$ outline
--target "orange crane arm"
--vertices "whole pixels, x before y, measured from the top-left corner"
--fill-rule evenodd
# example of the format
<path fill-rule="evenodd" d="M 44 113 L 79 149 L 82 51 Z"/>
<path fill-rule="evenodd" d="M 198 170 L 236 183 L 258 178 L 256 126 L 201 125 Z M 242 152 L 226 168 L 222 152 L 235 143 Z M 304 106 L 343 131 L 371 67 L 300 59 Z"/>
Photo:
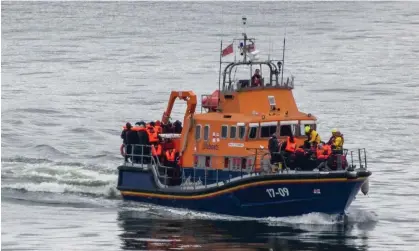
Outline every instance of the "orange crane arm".
<path fill-rule="evenodd" d="M 176 99 L 177 98 L 187 101 L 187 109 L 185 113 L 185 118 L 193 114 L 194 114 L 197 104 L 197 100 L 196 96 L 193 91 L 172 91 L 169 100 L 167 108 L 162 117 L 162 124 L 167 124 L 169 121 L 170 116 Z"/>

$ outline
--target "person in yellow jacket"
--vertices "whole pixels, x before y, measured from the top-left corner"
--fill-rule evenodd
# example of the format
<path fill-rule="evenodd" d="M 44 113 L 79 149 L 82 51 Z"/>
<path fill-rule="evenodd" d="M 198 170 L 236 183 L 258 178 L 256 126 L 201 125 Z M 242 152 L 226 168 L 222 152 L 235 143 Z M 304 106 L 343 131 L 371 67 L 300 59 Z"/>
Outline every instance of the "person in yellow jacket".
<path fill-rule="evenodd" d="M 337 151 L 341 151 L 343 150 L 343 146 L 344 140 L 343 135 L 336 129 L 332 129 L 332 136 L 329 140 L 328 144 L 332 146 L 332 149 Z"/>
<path fill-rule="evenodd" d="M 310 126 L 306 126 L 305 129 L 305 133 L 308 137 L 308 141 L 311 145 L 316 146 L 321 142 L 321 139 L 319 134 L 313 129 Z"/>

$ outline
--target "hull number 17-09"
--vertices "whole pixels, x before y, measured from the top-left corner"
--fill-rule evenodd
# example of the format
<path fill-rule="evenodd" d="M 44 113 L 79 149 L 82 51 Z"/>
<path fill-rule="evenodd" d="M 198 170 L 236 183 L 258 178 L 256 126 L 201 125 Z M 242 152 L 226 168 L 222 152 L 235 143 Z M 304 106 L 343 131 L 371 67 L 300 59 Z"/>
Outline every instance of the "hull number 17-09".
<path fill-rule="evenodd" d="M 266 192 L 269 194 L 270 198 L 276 198 L 274 197 L 279 196 L 284 197 L 289 196 L 289 191 L 288 189 L 284 187 L 285 188 L 279 188 L 276 190 L 272 188 L 266 189 Z"/>

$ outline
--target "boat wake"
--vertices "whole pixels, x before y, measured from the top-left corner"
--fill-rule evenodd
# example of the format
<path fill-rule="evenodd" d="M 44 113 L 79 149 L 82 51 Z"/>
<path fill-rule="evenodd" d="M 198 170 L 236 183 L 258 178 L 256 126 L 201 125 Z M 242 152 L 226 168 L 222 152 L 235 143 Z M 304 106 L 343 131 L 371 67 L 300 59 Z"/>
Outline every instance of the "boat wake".
<path fill-rule="evenodd" d="M 117 181 L 117 172 L 113 169 L 114 163 L 109 163 L 109 167 L 105 166 L 96 166 L 78 162 L 59 162 L 48 159 L 42 159 L 17 157 L 2 159 L 2 189 L 15 190 L 25 192 L 39 192 L 69 194 L 79 194 L 92 197 L 119 198 L 119 194 L 115 188 Z"/>

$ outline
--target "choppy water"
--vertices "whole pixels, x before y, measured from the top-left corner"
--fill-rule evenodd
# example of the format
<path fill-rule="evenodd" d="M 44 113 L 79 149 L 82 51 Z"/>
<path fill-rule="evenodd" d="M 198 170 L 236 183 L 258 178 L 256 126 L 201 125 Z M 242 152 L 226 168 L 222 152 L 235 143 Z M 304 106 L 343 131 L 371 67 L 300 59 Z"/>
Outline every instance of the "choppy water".
<path fill-rule="evenodd" d="M 415 148 L 419 143 L 419 4 L 414 2 L 378 3 L 226 3 L 68 2 L 2 2 L 2 133 L 2 185 L 2 249 L 7 250 L 114 250 L 122 249 L 253 250 L 417 250 L 419 246 L 419 158 Z M 295 97 L 301 110 L 315 114 L 319 119 L 319 132 L 326 139 L 331 127 L 337 127 L 344 133 L 346 147 L 367 147 L 369 156 L 369 168 L 373 171 L 369 196 L 359 195 L 351 207 L 348 224 L 337 223 L 331 216 L 314 214 L 298 217 L 256 220 L 219 216 L 122 202 L 115 188 L 117 179 L 116 168 L 121 160 L 118 152 L 120 127 L 127 121 L 159 119 L 166 104 L 169 91 L 191 89 L 200 94 L 210 93 L 217 88 L 219 39 L 227 41 L 234 35 L 240 35 L 242 14 L 248 17 L 247 33 L 258 38 L 258 48 L 266 53 L 272 40 L 277 57 L 282 57 L 282 39 L 286 28 L 287 39 L 286 68 L 296 76 Z M 180 103 L 175 109 L 175 116 L 181 116 L 186 106 Z"/>

